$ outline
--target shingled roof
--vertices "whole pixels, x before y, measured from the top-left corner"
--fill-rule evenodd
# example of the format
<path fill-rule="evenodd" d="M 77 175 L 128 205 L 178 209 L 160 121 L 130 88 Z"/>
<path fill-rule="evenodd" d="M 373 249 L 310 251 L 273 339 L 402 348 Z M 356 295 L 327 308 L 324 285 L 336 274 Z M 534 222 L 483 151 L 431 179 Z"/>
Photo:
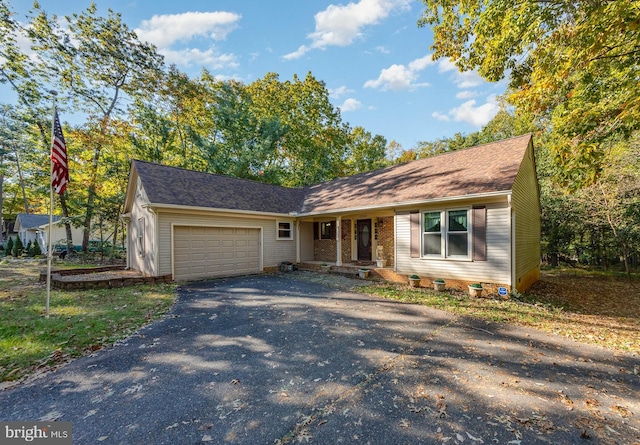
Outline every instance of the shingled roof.
<path fill-rule="evenodd" d="M 288 188 L 255 181 L 161 165 L 134 159 L 133 164 L 141 180 L 150 202 L 156 204 L 223 209 L 285 214 L 300 209 L 304 196 L 304 189 Z"/>
<path fill-rule="evenodd" d="M 532 136 L 528 134 L 522 136 L 446 153 L 382 169 L 342 178 L 311 186 L 306 194 L 301 213 L 311 213 L 380 206 L 387 204 L 397 204 L 506 191 L 511 189 Z"/>
<path fill-rule="evenodd" d="M 28 214 L 22 213 L 17 215 L 16 220 L 16 230 L 23 229 L 32 229 L 49 223 L 49 215 L 35 214 Z M 61 218 L 58 216 L 53 216 L 53 222 L 56 222 Z"/>
<path fill-rule="evenodd" d="M 136 160 L 133 164 L 152 204 L 212 208 L 286 214 L 290 213 L 307 214 L 391 205 L 421 201 L 507 191 L 511 189 L 532 136 L 528 134 L 522 136 L 469 148 L 382 169 L 342 178 L 302 188 L 289 188 L 225 176 L 193 171 Z"/>

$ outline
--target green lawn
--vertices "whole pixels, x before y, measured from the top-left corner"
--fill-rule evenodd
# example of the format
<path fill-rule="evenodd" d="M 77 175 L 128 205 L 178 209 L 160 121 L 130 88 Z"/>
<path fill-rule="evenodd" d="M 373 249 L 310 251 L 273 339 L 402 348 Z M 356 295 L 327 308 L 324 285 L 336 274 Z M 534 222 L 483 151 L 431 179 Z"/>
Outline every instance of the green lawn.
<path fill-rule="evenodd" d="M 45 319 L 46 305 L 46 286 L 37 280 L 41 264 L 30 262 L 9 262 L 5 260 L 0 265 L 0 381 L 15 380 L 29 373 L 90 352 L 129 335 L 150 321 L 159 317 L 168 311 L 175 300 L 175 286 L 171 284 L 166 285 L 142 286 L 114 289 L 71 291 L 51 290 L 50 317 Z"/>

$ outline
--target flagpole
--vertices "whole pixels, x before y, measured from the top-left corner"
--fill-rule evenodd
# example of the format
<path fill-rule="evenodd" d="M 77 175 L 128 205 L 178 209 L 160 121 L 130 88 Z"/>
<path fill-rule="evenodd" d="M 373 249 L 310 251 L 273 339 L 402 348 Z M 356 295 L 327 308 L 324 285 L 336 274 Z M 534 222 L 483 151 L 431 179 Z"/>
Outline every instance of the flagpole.
<path fill-rule="evenodd" d="M 52 251 L 52 235 L 51 237 L 53 218 L 54 203 L 53 182 L 52 184 L 53 176 L 53 145 L 55 126 L 56 100 L 57 93 L 54 89 L 49 92 L 53 95 L 52 118 L 52 132 L 50 154 L 50 178 L 49 182 L 50 186 L 50 203 L 49 218 L 48 233 L 47 237 L 48 241 L 47 268 L 47 276 L 46 285 L 47 289 L 46 294 L 46 318 L 49 318 L 50 314 L 50 297 L 51 275 Z"/>

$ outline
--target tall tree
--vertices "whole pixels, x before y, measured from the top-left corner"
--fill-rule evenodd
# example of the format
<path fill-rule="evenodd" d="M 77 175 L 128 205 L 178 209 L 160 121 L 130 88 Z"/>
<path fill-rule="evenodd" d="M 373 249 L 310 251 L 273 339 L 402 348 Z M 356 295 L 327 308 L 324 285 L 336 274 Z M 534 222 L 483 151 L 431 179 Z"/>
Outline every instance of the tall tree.
<path fill-rule="evenodd" d="M 351 175 L 381 168 L 389 164 L 385 157 L 386 151 L 386 140 L 383 136 L 379 135 L 372 136 L 370 132 L 366 131 L 363 127 L 357 126 L 350 131 L 349 136 L 349 141 L 347 151 L 345 158 L 345 169 L 344 174 Z"/>
<path fill-rule="evenodd" d="M 253 99 L 248 88 L 239 81 L 208 83 L 212 92 L 211 97 L 215 104 L 209 108 L 214 131 L 204 144 L 207 154 L 208 171 L 239 177 L 275 183 L 280 181 L 282 172 L 277 161 L 279 148 L 288 128 L 281 124 L 279 116 L 259 113 L 253 105 Z"/>
<path fill-rule="evenodd" d="M 87 147 L 92 153 L 84 214 L 82 249 L 87 251 L 92 219 L 95 209 L 97 175 L 102 159 L 102 151 L 110 133 L 113 117 L 123 111 L 119 106 L 123 96 L 136 97 L 151 93 L 161 73 L 162 58 L 152 45 L 140 42 L 135 33 L 123 23 L 120 15 L 109 9 L 107 18 L 98 16 L 96 5 L 92 3 L 84 12 L 65 17 L 66 27 L 62 26 L 56 15 L 50 16 L 35 3 L 35 15 L 32 19 L 28 34 L 34 42 L 34 48 L 42 63 L 38 66 L 42 76 L 63 91 L 77 110 L 86 113 L 89 127 L 100 136 L 93 138 L 93 145 Z"/>
<path fill-rule="evenodd" d="M 42 160 L 34 164 L 39 166 L 48 165 L 45 159 L 50 147 L 50 121 L 51 117 L 50 108 L 51 97 L 45 84 L 37 77 L 36 60 L 23 52 L 17 42 L 18 36 L 26 36 L 27 32 L 15 18 L 15 14 L 4 1 L 0 0 L 0 83 L 8 83 L 18 96 L 18 104 L 14 111 L 22 116 L 23 120 L 32 124 L 38 136 L 36 146 L 41 146 Z M 71 250 L 71 227 L 66 220 L 68 212 L 66 193 L 59 195 L 60 203 L 65 222 L 68 250 Z"/>
<path fill-rule="evenodd" d="M 335 178 L 341 174 L 349 135 L 348 125 L 343 123 L 338 109 L 330 103 L 328 90 L 323 82 L 319 81 L 309 72 L 303 81 L 294 74 L 292 81 L 280 82 L 278 75 L 270 72 L 263 78 L 248 85 L 252 101 L 252 108 L 258 117 L 268 122 L 276 122 L 287 130 L 278 146 L 278 161 L 283 168 L 284 174 L 281 185 L 294 186 L 302 186 Z"/>
<path fill-rule="evenodd" d="M 601 171 L 609 138 L 627 141 L 631 134 L 640 128 L 640 63 L 640 4 L 636 1 L 605 0 L 601 1 L 473 0 L 423 0 L 425 7 L 419 26 L 432 26 L 434 37 L 434 58 L 449 57 L 462 70 L 477 70 L 487 80 L 496 81 L 508 75 L 511 89 L 509 100 L 521 110 L 531 112 L 552 135 L 551 143 L 557 160 L 563 165 L 562 173 L 567 184 L 575 186 L 592 183 Z"/>

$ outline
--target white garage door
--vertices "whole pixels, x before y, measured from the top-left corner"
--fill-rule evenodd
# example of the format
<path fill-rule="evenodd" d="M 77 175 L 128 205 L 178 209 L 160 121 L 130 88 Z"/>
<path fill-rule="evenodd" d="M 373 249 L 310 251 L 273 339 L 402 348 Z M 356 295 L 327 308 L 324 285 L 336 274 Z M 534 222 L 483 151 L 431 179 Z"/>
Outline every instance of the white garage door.
<path fill-rule="evenodd" d="M 212 227 L 189 227 L 175 226 L 174 231 L 174 280 L 190 280 L 260 272 L 260 230 L 248 228 Z"/>

